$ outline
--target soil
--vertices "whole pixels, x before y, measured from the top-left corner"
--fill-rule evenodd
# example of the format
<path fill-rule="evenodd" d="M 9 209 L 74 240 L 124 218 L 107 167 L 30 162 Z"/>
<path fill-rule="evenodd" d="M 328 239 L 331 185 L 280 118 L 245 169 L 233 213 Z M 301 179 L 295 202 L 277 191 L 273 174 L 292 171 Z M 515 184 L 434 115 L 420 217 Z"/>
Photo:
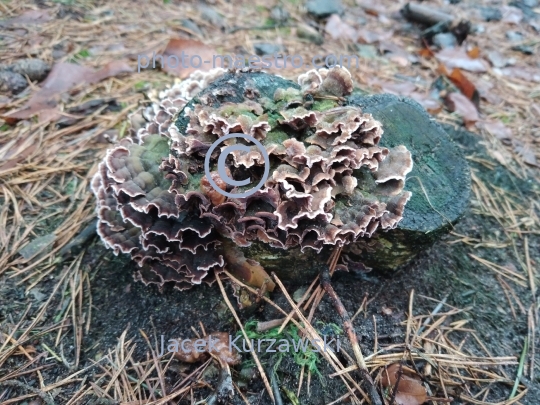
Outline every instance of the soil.
<path fill-rule="evenodd" d="M 495 275 L 470 257 L 471 253 L 503 265 L 514 255 L 513 248 L 497 249 L 475 248 L 463 243 L 450 244 L 448 237 L 418 256 L 413 262 L 392 273 L 373 272 L 366 274 L 335 274 L 333 285 L 348 311 L 355 314 L 366 293 L 371 300 L 365 314 L 355 319 L 354 326 L 365 355 L 372 353 L 375 336 L 373 319 L 376 321 L 378 343 L 381 347 L 403 341 L 405 334 L 404 322 L 411 289 L 415 291 L 414 313 L 429 314 L 437 304 L 420 296 L 442 300 L 445 296 L 449 305 L 467 309 L 454 319 L 467 319 L 491 354 L 495 356 L 520 355 L 528 324 L 523 316 L 515 320 L 500 299 L 502 292 Z M 96 237 L 87 248 L 82 264 L 89 273 L 92 287 L 92 318 L 89 333 L 84 336 L 80 367 L 92 366 L 92 360 L 101 358 L 106 350 L 115 346 L 120 335 L 126 330 L 126 340 L 131 339 L 138 345 L 133 358 L 143 359 L 149 354 L 140 330 L 145 331 L 158 351 L 161 334 L 165 339 L 194 337 L 193 326 L 197 329 L 200 321 L 207 332 L 223 331 L 234 335 L 239 330 L 216 285 L 202 285 L 187 291 L 166 290 L 160 293 L 154 286 L 148 287 L 132 279 L 134 264 L 124 256 L 115 257 Z M 309 396 L 304 388 L 299 398 L 301 404 L 322 404 L 329 403 L 347 392 L 340 379 L 323 377 L 334 372 L 326 362 L 320 361 L 318 365 L 322 377 L 312 376 Z M 511 180 L 500 167 L 489 171 L 481 164 L 470 162 L 474 172 L 487 182 L 532 199 L 537 189 L 531 182 Z M 18 319 L 26 307 L 24 288 L 8 279 L 1 284 L 0 295 L 5 298 L 0 305 L 0 320 Z M 497 221 L 472 214 L 470 208 L 454 229 L 455 233 L 480 239 L 503 231 Z M 301 368 L 287 355 L 276 370 L 282 385 L 295 393 Z M 335 308 L 325 296 L 315 314 L 313 325 L 337 324 Z M 279 318 L 278 312 L 265 304 L 255 309 L 239 311 L 243 323 L 255 319 L 261 321 Z M 261 381 L 255 378 L 247 386 L 247 397 L 250 403 L 266 403 L 270 400 Z M 469 148 L 474 145 L 478 155 L 483 154 L 476 135 L 462 130 L 448 131 L 461 146 Z M 44 380 L 50 381 L 67 376 L 71 370 L 56 365 L 43 371 Z M 491 400 L 507 398 L 512 387 L 504 384 L 493 384 L 489 396 Z M 539 382 L 524 381 L 530 390 L 523 404 L 535 404 L 540 392 Z M 250 354 L 243 354 L 243 363 L 233 368 L 233 381 L 244 368 L 250 369 Z M 482 354 L 482 349 L 470 337 L 465 340 L 465 349 L 474 354 Z M 539 239 L 531 237 L 529 241 L 533 261 L 539 260 Z M 40 286 L 40 293 L 47 296 L 55 284 L 54 275 Z M 34 344 L 54 345 L 55 333 L 34 340 Z M 514 286 L 516 293 L 525 303 L 530 297 L 529 289 Z M 172 386 L 180 376 L 173 367 L 166 375 L 166 382 Z M 276 291 L 270 296 L 277 304 L 288 307 L 282 294 Z M 50 321 L 54 317 L 61 300 L 56 299 L 47 314 Z M 63 354 L 70 364 L 73 357 L 73 346 L 64 346 Z M 313 279 L 306 279 L 304 285 L 285 283 L 289 292 L 310 284 Z M 56 397 L 57 403 L 61 403 L 73 393 L 66 389 Z M 263 364 L 274 365 L 275 360 L 270 353 L 263 356 Z M 196 391 L 199 400 L 211 394 L 211 388 Z M 18 360 L 14 357 L 5 364 L 9 370 L 15 368 Z M 508 375 L 515 375 L 515 366 L 506 368 Z M 90 368 L 86 373 L 90 379 L 97 370 Z M 236 300 L 229 285 L 228 291 L 231 302 Z M 208 381 L 211 387 L 218 380 L 214 375 Z M 232 403 L 243 404 L 237 395 Z M 108 403 L 101 399 L 86 403 Z M 68 337 L 72 333 L 66 325 Z M 347 339 L 341 335 L 345 347 Z M 190 403 L 187 399 L 178 403 Z M 457 398 L 454 404 L 461 403 Z"/>

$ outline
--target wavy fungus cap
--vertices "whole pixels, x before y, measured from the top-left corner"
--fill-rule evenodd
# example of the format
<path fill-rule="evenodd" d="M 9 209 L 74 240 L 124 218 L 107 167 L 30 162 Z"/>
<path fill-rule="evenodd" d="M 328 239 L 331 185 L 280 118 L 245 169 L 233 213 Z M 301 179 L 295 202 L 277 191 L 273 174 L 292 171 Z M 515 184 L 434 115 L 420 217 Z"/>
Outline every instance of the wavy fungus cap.
<path fill-rule="evenodd" d="M 244 71 L 231 73 L 218 69 L 206 73 L 196 72 L 188 79 L 159 94 L 159 102 L 133 114 L 131 134 L 108 152 L 92 181 L 92 189 L 97 198 L 98 234 L 115 253 L 129 253 L 140 267 L 135 278 L 162 286 L 170 281 L 180 291 L 202 282 L 213 282 L 213 273 L 227 267 L 232 271 L 246 271 L 260 264 L 239 254 L 237 261 L 230 248 L 250 246 L 253 241 L 260 241 L 281 249 L 295 248 L 320 250 L 326 245 L 344 245 L 362 238 L 370 238 L 377 229 L 386 230 L 394 228 L 402 218 L 405 205 L 412 194 L 404 189 L 406 176 L 412 169 L 411 153 L 402 145 L 390 150 L 378 145 L 383 133 L 382 124 L 356 107 L 342 105 L 343 97 L 351 93 L 353 85 L 350 73 L 344 67 L 309 71 L 298 78 L 298 84 L 282 79 L 270 94 L 262 79 L 278 80 L 276 76 Z M 212 143 L 231 132 L 248 134 L 261 142 L 271 159 L 270 175 L 262 188 L 247 198 L 229 198 L 213 189 L 204 173 L 204 158 Z M 264 159 L 256 146 L 250 145 L 249 151 L 236 150 L 225 159 L 226 169 L 231 177 L 239 179 L 249 178 L 256 185 L 264 170 Z M 220 150 L 219 146 L 211 156 L 212 178 L 221 189 L 234 193 L 251 187 L 233 187 L 218 178 L 216 165 Z M 235 142 L 242 142 L 237 138 L 224 141 L 220 149 Z M 177 117 L 182 117 L 184 125 L 174 125 Z"/>

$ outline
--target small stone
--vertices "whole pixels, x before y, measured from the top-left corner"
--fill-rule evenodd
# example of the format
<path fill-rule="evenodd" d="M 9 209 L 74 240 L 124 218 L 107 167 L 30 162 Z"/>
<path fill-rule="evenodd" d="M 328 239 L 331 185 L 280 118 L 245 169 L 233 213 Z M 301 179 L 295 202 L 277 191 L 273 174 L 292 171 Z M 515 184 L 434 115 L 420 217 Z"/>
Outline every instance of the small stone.
<path fill-rule="evenodd" d="M 281 52 L 283 51 L 283 47 L 277 44 L 269 43 L 256 43 L 258 44 L 254 44 L 254 49 L 256 54 L 260 56 L 267 55 L 272 55 L 275 53 Z"/>
<path fill-rule="evenodd" d="M 523 34 L 519 33 L 521 32 L 513 31 L 507 31 L 506 34 L 505 33 L 507 39 L 513 42 L 518 42 L 523 40 L 524 38 Z"/>
<path fill-rule="evenodd" d="M 539 1 L 537 0 L 514 0 L 509 3 L 509 5 L 517 8 L 521 10 L 527 19 L 534 19 L 538 17 L 538 13 L 534 9 L 538 7 Z"/>
<path fill-rule="evenodd" d="M 273 20 L 277 22 L 285 22 L 289 19 L 290 15 L 288 11 L 282 7 L 278 6 L 272 8 L 270 15 Z"/>
<path fill-rule="evenodd" d="M 377 49 L 374 45 L 360 44 L 356 44 L 356 47 L 358 51 L 358 56 L 365 59 L 373 59 L 377 57 L 378 53 Z"/>
<path fill-rule="evenodd" d="M 343 12 L 343 8 L 340 1 L 328 0 L 311 0 L 307 2 L 306 6 L 307 12 L 317 18 L 326 18 L 333 14 L 341 15 Z"/>
<path fill-rule="evenodd" d="M 502 18 L 502 13 L 500 9 L 492 7 L 481 7 L 480 10 L 481 17 L 487 22 L 492 21 L 500 21 Z"/>
<path fill-rule="evenodd" d="M 438 34 L 437 34 L 432 38 L 433 44 L 441 49 L 449 48 L 453 48 L 457 46 L 457 40 L 455 36 L 451 33 L 440 33 Z"/>
<path fill-rule="evenodd" d="M 293 293 L 293 298 L 296 303 L 299 303 L 305 293 L 307 289 L 307 287 L 302 287 L 298 289 Z"/>
<path fill-rule="evenodd" d="M 306 24 L 300 24 L 297 29 L 297 36 L 300 38 L 305 39 L 315 44 L 320 45 L 322 44 L 324 40 L 323 37 L 317 30 L 310 26 Z"/>
<path fill-rule="evenodd" d="M 473 34 L 483 34 L 486 30 L 484 25 L 480 24 L 474 24 L 471 26 L 471 30 L 470 33 Z"/>
<path fill-rule="evenodd" d="M 488 52 L 487 56 L 493 67 L 498 68 L 502 68 L 508 65 L 508 61 L 502 54 L 497 51 L 492 51 Z"/>
<path fill-rule="evenodd" d="M 47 63 L 40 59 L 32 59 L 28 58 L 26 59 L 22 59 L 17 61 L 8 67 L 9 70 L 13 72 L 24 76 L 27 75 L 31 81 L 40 81 L 44 79 L 50 71 L 50 67 Z"/>
<path fill-rule="evenodd" d="M 3 70 L 5 71 L 0 71 L 0 93 L 8 92 L 16 94 L 24 90 L 28 86 L 26 79 L 22 75 L 8 70 Z"/>

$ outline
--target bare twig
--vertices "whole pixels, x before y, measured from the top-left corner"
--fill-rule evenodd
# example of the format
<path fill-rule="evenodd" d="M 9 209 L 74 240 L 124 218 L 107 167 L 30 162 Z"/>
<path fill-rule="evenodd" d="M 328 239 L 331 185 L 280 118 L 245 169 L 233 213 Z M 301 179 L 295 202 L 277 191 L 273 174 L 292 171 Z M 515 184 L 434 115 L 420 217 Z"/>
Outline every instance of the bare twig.
<path fill-rule="evenodd" d="M 344 330 L 347 334 L 355 356 L 358 368 L 358 371 L 365 384 L 368 389 L 368 394 L 373 405 L 382 405 L 382 403 L 373 380 L 368 370 L 362 353 L 349 315 L 341 301 L 337 295 L 331 284 L 329 269 L 327 266 L 323 266 L 320 272 L 319 277 L 323 288 L 330 298 L 339 315 L 341 316 Z"/>

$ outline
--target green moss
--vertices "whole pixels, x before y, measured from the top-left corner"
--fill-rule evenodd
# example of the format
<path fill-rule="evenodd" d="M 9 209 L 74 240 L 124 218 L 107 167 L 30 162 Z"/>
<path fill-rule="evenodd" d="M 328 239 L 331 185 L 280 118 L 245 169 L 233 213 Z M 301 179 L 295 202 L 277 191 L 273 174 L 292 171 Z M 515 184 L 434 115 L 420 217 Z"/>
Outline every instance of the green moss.
<path fill-rule="evenodd" d="M 316 100 L 313 105 L 313 110 L 318 111 L 325 111 L 329 109 L 334 108 L 338 105 L 336 101 L 327 99 L 322 99 L 324 100 Z"/>
<path fill-rule="evenodd" d="M 289 137 L 286 132 L 278 128 L 273 127 L 273 129 L 269 132 L 268 132 L 264 143 L 267 144 L 276 143 L 280 144 L 282 143 L 289 138 Z"/>
<path fill-rule="evenodd" d="M 287 352 L 281 352 L 277 350 L 275 352 L 267 352 L 266 349 L 270 344 L 265 342 L 260 345 L 265 349 L 260 351 L 263 358 L 272 355 L 276 357 L 274 361 L 274 368 L 276 369 L 281 361 L 287 356 L 291 356 L 296 364 L 301 367 L 306 366 L 312 374 L 316 374 L 322 377 L 317 365 L 320 360 L 319 354 L 309 345 L 307 351 L 300 350 L 296 351 L 292 348 Z M 290 323 L 284 329 L 281 334 L 278 334 L 280 327 L 276 327 L 268 330 L 262 333 L 257 332 L 257 327 L 258 321 L 252 320 L 245 323 L 245 330 L 249 339 L 257 339 L 261 341 L 264 339 L 275 339 L 276 342 L 271 350 L 275 350 L 279 345 L 279 339 L 286 339 L 289 343 L 293 341 L 297 342 L 307 338 L 300 337 L 298 328 L 294 324 Z M 239 331 L 236 335 L 239 335 L 243 332 Z"/>

